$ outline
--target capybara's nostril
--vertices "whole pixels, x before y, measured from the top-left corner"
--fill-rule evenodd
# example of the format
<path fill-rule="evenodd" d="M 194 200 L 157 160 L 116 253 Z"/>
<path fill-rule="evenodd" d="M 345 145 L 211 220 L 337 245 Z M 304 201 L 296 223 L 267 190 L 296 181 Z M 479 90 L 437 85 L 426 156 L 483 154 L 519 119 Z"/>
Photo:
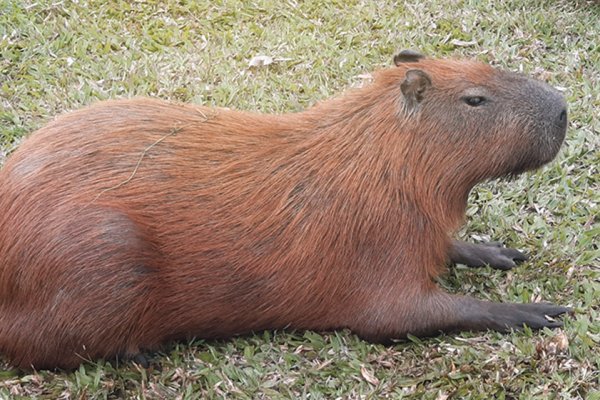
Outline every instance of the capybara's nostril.
<path fill-rule="evenodd" d="M 565 107 L 561 112 L 559 116 L 559 125 L 562 126 L 566 126 L 567 122 L 567 111 Z"/>

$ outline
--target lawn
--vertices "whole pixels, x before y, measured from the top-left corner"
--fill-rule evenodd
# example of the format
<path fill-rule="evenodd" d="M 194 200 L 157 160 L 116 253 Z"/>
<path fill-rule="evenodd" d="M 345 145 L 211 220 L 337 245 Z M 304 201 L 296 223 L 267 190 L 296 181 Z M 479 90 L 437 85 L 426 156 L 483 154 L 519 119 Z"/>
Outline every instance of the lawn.
<path fill-rule="evenodd" d="M 511 272 L 455 267 L 439 281 L 447 290 L 496 301 L 548 301 L 573 307 L 576 312 L 566 319 L 564 329 L 506 334 L 470 333 L 404 341 L 391 346 L 372 345 L 347 332 L 267 332 L 227 341 L 197 341 L 171 344 L 152 356 L 152 366 L 145 370 L 132 363 L 84 363 L 77 371 L 19 371 L 0 361 L 0 398 L 101 398 L 356 399 L 361 398 L 452 399 L 600 399 L 600 171 L 600 3 L 580 0 L 534 0 L 326 1 L 322 0 L 186 1 L 0 0 L 0 162 L 28 134 L 61 113 L 104 99 L 143 96 L 273 113 L 298 111 L 360 83 L 371 70 L 391 65 L 395 50 L 410 48 L 434 57 L 472 57 L 514 71 L 523 71 L 562 89 L 568 101 L 570 122 L 566 143 L 556 161 L 542 169 L 513 180 L 486 182 L 472 191 L 466 226 L 458 234 L 470 241 L 495 239 L 528 252 L 532 258 Z M 269 65 L 250 67 L 250 60 L 259 54 L 273 58 Z"/>

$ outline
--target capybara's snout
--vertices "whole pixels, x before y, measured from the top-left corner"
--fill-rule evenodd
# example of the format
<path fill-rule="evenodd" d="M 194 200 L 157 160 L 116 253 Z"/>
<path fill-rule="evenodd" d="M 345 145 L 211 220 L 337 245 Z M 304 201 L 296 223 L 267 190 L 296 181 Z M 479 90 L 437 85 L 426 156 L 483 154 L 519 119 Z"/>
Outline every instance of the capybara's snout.
<path fill-rule="evenodd" d="M 553 145 L 554 152 L 553 157 L 560 147 L 565 137 L 568 123 L 568 113 L 565 98 L 561 92 L 547 84 L 539 81 L 530 80 L 530 85 L 525 85 L 525 89 L 535 100 L 531 102 L 537 110 L 535 110 L 540 117 L 538 120 L 541 129 L 538 132 L 548 144 Z"/>

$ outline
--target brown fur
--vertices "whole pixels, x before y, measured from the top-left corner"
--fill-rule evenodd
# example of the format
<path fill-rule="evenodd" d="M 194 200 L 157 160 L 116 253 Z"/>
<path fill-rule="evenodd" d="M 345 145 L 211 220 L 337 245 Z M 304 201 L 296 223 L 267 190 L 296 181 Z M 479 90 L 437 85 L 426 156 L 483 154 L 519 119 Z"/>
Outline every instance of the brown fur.
<path fill-rule="evenodd" d="M 461 224 L 469 190 L 479 181 L 536 167 L 552 159 L 563 139 L 542 137 L 548 126 L 543 113 L 522 108 L 532 101 L 519 98 L 517 86 L 526 82 L 551 93 L 547 87 L 475 62 L 420 59 L 378 72 L 372 84 L 299 113 L 275 116 L 142 99 L 103 102 L 62 116 L 29 137 L 9 159 L 0 174 L 0 351 L 21 367 L 73 367 L 85 359 L 135 354 L 169 340 L 194 336 L 206 338 L 226 337 L 263 329 L 286 328 L 324 330 L 346 327 L 372 340 L 434 333 L 440 330 L 502 328 L 493 324 L 469 319 L 486 311 L 490 304 L 441 292 L 432 280 L 443 271 L 451 242 L 449 235 Z M 500 109 L 491 115 L 477 115 L 459 100 L 462 91 L 480 87 L 499 96 Z M 431 87 L 410 108 L 400 86 L 410 68 L 418 68 L 429 76 Z"/>

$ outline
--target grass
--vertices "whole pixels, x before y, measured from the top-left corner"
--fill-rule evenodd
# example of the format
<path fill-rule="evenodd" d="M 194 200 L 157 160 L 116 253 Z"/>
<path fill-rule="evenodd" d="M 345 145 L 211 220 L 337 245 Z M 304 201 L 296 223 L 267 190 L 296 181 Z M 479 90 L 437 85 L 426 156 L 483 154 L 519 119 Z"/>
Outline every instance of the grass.
<path fill-rule="evenodd" d="M 361 75 L 390 63 L 395 50 L 408 47 L 436 57 L 467 56 L 539 77 L 564 90 L 568 101 L 571 120 L 566 144 L 557 161 L 544 169 L 512 181 L 491 182 L 479 186 L 471 195 L 467 224 L 460 234 L 468 239 L 498 239 L 532 254 L 531 260 L 511 272 L 454 268 L 439 283 L 449 290 L 498 301 L 550 301 L 575 307 L 577 313 L 566 320 L 563 330 L 504 334 L 492 333 L 447 335 L 425 340 L 415 339 L 387 347 L 363 342 L 350 333 L 268 332 L 229 341 L 174 343 L 155 355 L 152 369 L 144 370 L 131 363 L 87 363 L 74 372 L 48 371 L 22 372 L 0 363 L 0 398 L 182 398 L 278 399 L 282 398 L 531 399 L 600 399 L 600 230 L 598 206 L 600 199 L 600 4 L 588 0 L 535 0 L 325 1 L 321 0 L 189 1 L 33 1 L 0 0 L 0 160 L 27 135 L 59 113 L 103 99 L 142 95 L 267 112 L 296 111 L 361 82 Z M 270 55 L 276 62 L 256 69 L 247 66 L 254 55 Z"/>

